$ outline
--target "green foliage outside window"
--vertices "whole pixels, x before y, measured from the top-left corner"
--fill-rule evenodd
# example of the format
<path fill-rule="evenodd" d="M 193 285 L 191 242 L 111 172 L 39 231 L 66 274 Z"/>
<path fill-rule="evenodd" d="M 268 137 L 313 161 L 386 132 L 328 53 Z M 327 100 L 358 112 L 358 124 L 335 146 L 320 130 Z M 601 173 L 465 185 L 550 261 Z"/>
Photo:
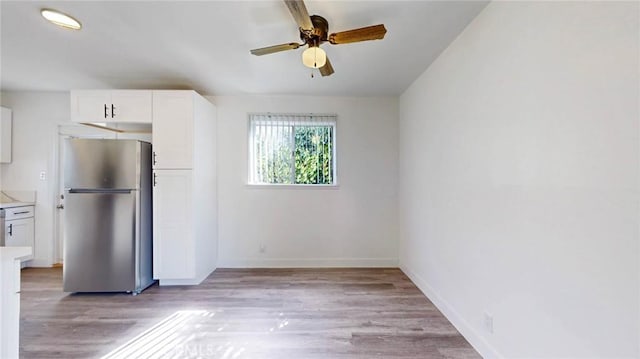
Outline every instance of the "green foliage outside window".
<path fill-rule="evenodd" d="M 300 125 L 279 127 L 260 124 L 259 133 L 254 140 L 254 153 L 255 169 L 258 183 L 283 184 L 333 184 L 334 175 L 333 156 L 333 147 L 334 127 L 329 125 Z"/>
<path fill-rule="evenodd" d="M 332 133 L 333 128 L 329 126 L 304 126 L 295 128 L 295 184 L 333 184 L 332 147 Z"/>

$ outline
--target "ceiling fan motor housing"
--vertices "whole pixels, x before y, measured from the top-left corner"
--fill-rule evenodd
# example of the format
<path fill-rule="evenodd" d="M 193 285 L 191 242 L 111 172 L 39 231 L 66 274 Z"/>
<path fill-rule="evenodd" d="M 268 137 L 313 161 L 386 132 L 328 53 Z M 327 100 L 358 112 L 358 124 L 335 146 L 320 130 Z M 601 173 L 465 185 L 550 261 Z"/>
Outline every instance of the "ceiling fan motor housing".
<path fill-rule="evenodd" d="M 328 21 L 324 18 L 315 14 L 310 16 L 314 29 L 308 33 L 300 28 L 300 37 L 304 42 L 310 46 L 319 46 L 323 42 L 327 41 L 328 31 L 329 26 Z"/>

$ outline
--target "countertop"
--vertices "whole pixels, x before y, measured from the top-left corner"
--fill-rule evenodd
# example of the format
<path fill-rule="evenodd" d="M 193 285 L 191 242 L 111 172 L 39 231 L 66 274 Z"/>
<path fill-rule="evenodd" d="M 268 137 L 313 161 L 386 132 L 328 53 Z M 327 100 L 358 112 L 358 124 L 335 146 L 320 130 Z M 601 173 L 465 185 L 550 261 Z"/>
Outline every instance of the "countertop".
<path fill-rule="evenodd" d="M 27 206 L 31 206 L 35 205 L 36 195 L 35 191 L 14 191 L 2 190 L 0 193 L 0 209 Z"/>
<path fill-rule="evenodd" d="M 32 202 L 0 202 L 0 209 L 17 207 L 28 206 L 32 206 L 35 204 Z"/>
<path fill-rule="evenodd" d="M 12 260 L 19 259 L 30 256 L 32 253 L 32 247 L 0 247 L 0 261 Z"/>

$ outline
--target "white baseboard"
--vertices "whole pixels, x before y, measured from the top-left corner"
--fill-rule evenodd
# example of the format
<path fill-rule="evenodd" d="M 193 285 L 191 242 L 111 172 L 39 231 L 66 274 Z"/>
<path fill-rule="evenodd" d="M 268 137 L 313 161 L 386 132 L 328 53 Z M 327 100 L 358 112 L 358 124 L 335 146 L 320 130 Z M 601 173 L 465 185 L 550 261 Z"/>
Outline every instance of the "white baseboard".
<path fill-rule="evenodd" d="M 50 260 L 47 260 L 35 258 L 36 259 L 29 260 L 27 263 L 27 267 L 47 268 L 49 268 L 53 266 L 53 262 L 52 264 Z"/>
<path fill-rule="evenodd" d="M 272 258 L 268 259 L 252 258 L 237 258 L 231 259 L 220 260 L 218 264 L 218 268 L 327 268 L 350 267 L 358 267 L 360 268 L 373 267 L 398 268 L 398 258 L 328 258 L 306 259 Z"/>
<path fill-rule="evenodd" d="M 198 285 L 202 283 L 210 274 L 214 272 L 216 268 L 213 268 L 210 272 L 206 273 L 206 272 L 198 277 L 194 278 L 184 279 L 161 279 L 158 281 L 160 286 L 168 286 L 191 285 Z"/>
<path fill-rule="evenodd" d="M 476 330 L 450 305 L 419 275 L 404 265 L 399 265 L 400 268 L 424 294 L 443 314 L 484 359 L 500 359 L 504 357 L 497 352 L 482 336 L 478 334 Z"/>

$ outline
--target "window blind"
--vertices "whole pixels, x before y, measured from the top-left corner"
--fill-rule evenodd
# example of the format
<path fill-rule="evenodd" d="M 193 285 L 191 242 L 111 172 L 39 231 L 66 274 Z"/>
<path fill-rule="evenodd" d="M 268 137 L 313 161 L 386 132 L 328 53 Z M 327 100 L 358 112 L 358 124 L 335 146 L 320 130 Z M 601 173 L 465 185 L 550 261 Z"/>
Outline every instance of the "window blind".
<path fill-rule="evenodd" d="M 336 115 L 296 114 L 251 114 L 250 119 L 250 141 L 249 182 L 255 184 L 312 184 L 320 185 L 335 184 L 335 137 Z"/>

